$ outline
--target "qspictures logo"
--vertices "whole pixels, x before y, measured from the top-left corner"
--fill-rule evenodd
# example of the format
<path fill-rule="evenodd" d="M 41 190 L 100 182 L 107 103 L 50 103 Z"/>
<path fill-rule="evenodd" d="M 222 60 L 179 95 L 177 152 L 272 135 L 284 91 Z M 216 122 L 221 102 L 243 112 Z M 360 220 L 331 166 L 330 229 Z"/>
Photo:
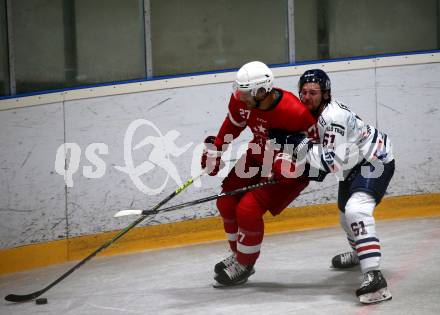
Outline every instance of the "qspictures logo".
<path fill-rule="evenodd" d="M 180 147 L 174 142 L 179 138 L 180 134 L 177 130 L 170 130 L 164 135 L 156 125 L 149 121 L 144 119 L 139 119 L 130 123 L 125 133 L 123 141 L 123 155 L 125 165 L 119 166 L 113 166 L 116 170 L 128 176 L 138 190 L 145 194 L 150 195 L 159 194 L 166 186 L 170 177 L 179 187 L 182 183 L 177 167 L 171 159 L 179 157 L 187 151 L 194 144 L 191 142 Z M 80 164 L 82 153 L 81 147 L 76 143 L 64 143 L 57 150 L 55 162 L 55 171 L 64 178 L 65 183 L 67 187 L 74 187 L 73 175 L 80 170 Z M 108 167 L 102 156 L 109 154 L 109 148 L 107 144 L 103 143 L 92 143 L 86 147 L 84 154 L 86 158 L 92 165 L 82 166 L 82 173 L 84 177 L 96 179 L 102 178 L 105 174 Z M 166 175 L 160 187 L 152 188 L 142 181 L 142 176 L 150 172 L 157 167 L 165 171 Z M 144 161 L 137 165 L 135 165 L 133 154 L 137 151 L 145 147 L 149 147 L 149 153 Z M 136 144 L 133 143 L 136 133 L 140 127 L 147 127 L 149 135 L 145 136 L 142 141 Z M 201 143 L 193 152 L 201 152 L 203 148 Z M 193 164 L 199 165 L 199 157 L 193 157 Z"/>
<path fill-rule="evenodd" d="M 203 142 L 193 146 L 193 142 L 180 146 L 175 143 L 181 135 L 177 130 L 171 130 L 163 134 L 156 125 L 145 119 L 137 119 L 130 123 L 123 138 L 123 157 L 125 165 L 113 165 L 114 169 L 129 177 L 137 189 L 143 193 L 149 195 L 160 194 L 165 188 L 170 178 L 175 182 L 176 186 L 182 186 L 182 181 L 178 169 L 173 161 L 177 160 L 192 147 L 191 176 L 196 177 L 200 172 L 200 160 L 204 147 Z M 237 158 L 231 159 L 232 152 L 230 148 L 223 153 L 222 159 L 227 162 L 236 161 L 234 168 L 237 175 L 241 178 L 250 178 L 260 173 L 262 177 L 270 177 L 275 154 L 284 154 L 287 158 L 282 158 L 282 176 L 289 178 L 296 178 L 303 175 L 307 163 L 312 164 L 306 152 L 299 152 L 298 156 L 294 155 L 292 146 L 285 146 L 282 152 L 279 151 L 279 145 L 269 140 L 264 143 L 243 143 L 236 151 Z M 327 166 L 339 180 L 344 180 L 346 173 L 356 167 L 363 158 L 362 154 L 357 145 L 344 143 L 334 148 L 324 148 L 320 145 L 316 145 L 320 156 L 325 162 Z M 55 171 L 63 177 L 67 187 L 74 187 L 73 175 L 79 171 L 82 154 L 81 147 L 76 143 L 63 143 L 56 152 L 55 165 Z M 85 157 L 92 165 L 82 166 L 82 175 L 87 178 L 96 179 L 102 178 L 107 170 L 107 165 L 102 156 L 109 154 L 109 146 L 104 143 L 91 143 L 86 148 L 84 153 Z M 382 175 L 383 167 L 379 157 L 386 155 L 375 143 L 376 152 L 381 153 L 370 164 L 361 167 L 362 175 L 366 178 L 376 178 Z M 242 154 L 246 151 L 251 154 L 263 155 L 263 164 L 259 167 L 248 167 Z M 144 177 L 157 169 L 161 170 L 167 175 L 162 179 L 154 176 L 155 187 L 150 187 Z M 311 166 L 307 176 L 315 177 L 319 175 L 319 169 Z M 224 178 L 227 174 L 228 168 L 224 168 L 218 175 Z M 289 171 L 292 161 L 296 164 L 293 172 Z M 262 129 L 260 139 L 266 138 L 265 134 Z M 137 143 L 133 143 L 135 139 L 143 139 Z M 230 137 L 229 143 L 233 139 L 232 135 L 225 135 Z M 196 181 L 195 186 L 200 187 L 200 183 Z M 139 163 L 139 156 L 143 158 Z"/>

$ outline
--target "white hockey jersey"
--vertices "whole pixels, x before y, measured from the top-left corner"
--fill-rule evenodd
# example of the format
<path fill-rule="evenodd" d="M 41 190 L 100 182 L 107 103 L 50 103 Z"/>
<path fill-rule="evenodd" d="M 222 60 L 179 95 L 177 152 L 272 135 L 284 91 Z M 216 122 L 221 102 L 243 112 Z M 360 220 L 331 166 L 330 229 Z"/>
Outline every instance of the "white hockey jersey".
<path fill-rule="evenodd" d="M 333 173 L 341 180 L 345 179 L 352 169 L 358 165 L 366 162 L 370 162 L 374 165 L 379 162 L 383 163 L 387 163 L 393 160 L 392 145 L 390 140 L 387 135 L 379 131 L 375 128 L 367 124 L 346 106 L 338 101 L 332 100 L 325 108 L 318 119 L 317 123 L 309 129 L 309 138 L 313 140 L 316 144 L 307 154 L 307 160 L 313 168 Z"/>

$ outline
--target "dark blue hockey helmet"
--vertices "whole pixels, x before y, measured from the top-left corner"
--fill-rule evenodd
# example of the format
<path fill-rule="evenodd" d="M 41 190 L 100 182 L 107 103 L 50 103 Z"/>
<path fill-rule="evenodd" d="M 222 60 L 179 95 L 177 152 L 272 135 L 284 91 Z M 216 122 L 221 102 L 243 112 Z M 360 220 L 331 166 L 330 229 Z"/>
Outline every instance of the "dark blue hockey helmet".
<path fill-rule="evenodd" d="M 327 101 L 329 102 L 331 99 L 331 84 L 330 79 L 326 73 L 323 70 L 319 69 L 311 69 L 303 73 L 299 80 L 298 85 L 298 90 L 300 94 L 305 83 L 311 83 L 311 82 L 320 84 L 319 85 L 322 92 L 328 91 L 328 95 L 329 97 Z"/>

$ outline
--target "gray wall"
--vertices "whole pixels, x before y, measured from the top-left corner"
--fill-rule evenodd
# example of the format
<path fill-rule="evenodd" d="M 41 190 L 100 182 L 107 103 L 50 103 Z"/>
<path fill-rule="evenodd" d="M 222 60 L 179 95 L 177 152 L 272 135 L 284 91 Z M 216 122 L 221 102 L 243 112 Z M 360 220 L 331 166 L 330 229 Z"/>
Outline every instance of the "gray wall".
<path fill-rule="evenodd" d="M 20 7 L 20 10 L 15 10 L 13 16 L 13 27 L 15 60 L 24 61 L 16 63 L 15 68 L 17 82 L 28 81 L 53 82 L 64 82 L 64 69 L 65 65 L 62 10 L 62 1 L 52 0 L 45 0 L 29 1 L 19 0 L 17 1 L 12 1 L 12 6 Z M 39 24 L 39 28 L 34 26 Z"/>
<path fill-rule="evenodd" d="M 419 2 L 408 0 L 394 0 L 382 1 L 374 0 L 377 5 L 372 5 L 371 1 L 359 1 L 341 0 L 329 6 L 328 24 L 330 37 L 329 41 L 330 57 L 340 57 L 386 53 L 412 51 L 416 46 L 418 50 L 427 50 L 437 47 L 437 12 L 426 8 L 436 8 L 438 0 L 426 0 Z M 389 33 L 385 30 L 394 30 Z"/>
<path fill-rule="evenodd" d="M 245 60 L 263 60 L 268 64 L 286 63 L 288 59 L 287 39 L 287 0 L 276 1 L 266 0 L 243 0 L 239 1 L 229 0 L 210 1 L 200 0 L 170 0 L 166 1 L 158 0 L 151 0 L 151 20 L 152 42 L 153 74 L 157 76 L 237 68 Z"/>
<path fill-rule="evenodd" d="M 378 54 L 405 52 L 438 49 L 440 32 L 439 25 L 439 0 L 424 0 L 420 1 L 404 0 L 389 0 L 385 1 L 375 0 L 363 1 L 341 0 L 333 1 L 307 0 L 295 0 L 295 39 L 296 61 L 363 56 Z"/>
<path fill-rule="evenodd" d="M 190 175 L 194 149 L 205 137 L 216 133 L 225 116 L 231 85 L 225 83 L 94 98 L 0 111 L 0 247 L 5 248 L 68 237 L 119 229 L 132 222 L 133 217 L 118 219 L 111 217 L 116 211 L 126 208 L 150 208 L 178 186 L 170 177 L 163 193 L 148 196 L 138 189 L 128 175 L 118 170 L 114 166 L 124 166 L 124 136 L 129 125 L 137 119 L 145 119 L 155 124 L 163 135 L 173 129 L 180 133 L 175 142 L 180 147 L 191 144 L 190 148 L 179 157 L 171 157 L 171 161 L 177 166 L 181 180 L 185 181 Z M 389 195 L 405 195 L 440 191 L 440 141 L 436 135 L 440 132 L 438 124 L 440 116 L 440 63 L 425 65 L 414 65 L 333 72 L 329 73 L 332 80 L 333 95 L 348 105 L 365 120 L 376 125 L 390 136 L 394 144 L 397 169 L 389 190 Z M 82 151 L 79 169 L 73 176 L 73 187 L 65 189 L 63 177 L 55 171 L 56 150 L 64 142 L 77 143 Z M 322 184 L 311 184 L 295 202 L 293 206 L 332 202 L 336 201 L 337 180 L 330 175 Z M 155 224 L 217 215 L 214 202 L 202 205 L 156 216 L 149 224 Z M 96 167 L 85 157 L 85 150 L 91 143 L 106 143 L 109 153 L 99 155 L 107 167 L 102 178 L 88 178 L 83 175 L 83 166 L 92 166 L 91 171 L 96 171 Z M 173 200 L 170 205 L 219 192 L 220 178 L 203 177 L 201 187 L 193 186 Z M 143 184 L 158 188 L 165 180 L 167 172 L 156 167 L 142 177 Z M 296 92 L 297 76 L 276 79 L 276 85 Z M 132 152 L 136 166 L 148 159 L 151 149 L 147 146 Z M 137 144 L 148 135 L 154 134 L 152 127 L 146 125 L 139 128 L 134 135 L 133 144 Z M 246 143 L 250 136 L 247 132 L 233 144 L 231 160 L 235 158 L 239 146 Z M 200 156 L 194 153 L 196 164 Z"/>

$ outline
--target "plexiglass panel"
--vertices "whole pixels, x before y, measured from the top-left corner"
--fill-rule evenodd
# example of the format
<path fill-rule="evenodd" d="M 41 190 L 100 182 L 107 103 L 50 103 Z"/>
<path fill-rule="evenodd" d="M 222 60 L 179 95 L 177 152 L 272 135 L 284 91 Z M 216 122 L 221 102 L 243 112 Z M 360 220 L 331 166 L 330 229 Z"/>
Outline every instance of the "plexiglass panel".
<path fill-rule="evenodd" d="M 439 0 L 422 0 L 418 1 L 408 0 L 365 0 L 361 1 L 343 0 L 295 0 L 295 33 L 296 55 L 297 61 L 362 56 L 379 54 L 409 52 L 435 49 L 439 48 L 438 8 Z"/>
<path fill-rule="evenodd" d="M 118 81 L 145 78 L 145 53 L 143 11 L 143 0 L 75 0 L 76 30 L 77 68 L 77 80 L 81 83 L 94 83 Z"/>
<path fill-rule="evenodd" d="M 199 72 L 239 67 L 246 62 L 254 60 L 259 60 L 269 64 L 288 63 L 287 18 L 287 0 L 219 0 L 215 1 L 197 0 L 151 0 L 151 14 L 153 73 L 156 76 Z"/>
<path fill-rule="evenodd" d="M 13 29 L 15 69 L 17 93 L 29 92 L 33 91 L 65 87 L 70 82 L 65 82 L 65 65 L 64 42 L 63 19 L 63 1 L 55 0 L 15 0 L 10 2 L 12 3 L 12 15 Z"/>
<path fill-rule="evenodd" d="M 10 86 L 15 86 L 18 94 L 37 91 L 146 78 L 148 72 L 157 77 L 238 68 L 247 61 L 260 60 L 270 65 L 289 63 L 288 0 L 105 0 L 11 0 L 8 7 L 5 0 L 0 0 L 0 95 L 8 95 Z M 290 36 L 294 36 L 296 62 L 440 49 L 440 0 L 383 0 L 294 0 L 294 32 L 290 29 Z M 152 69 L 146 69 L 147 58 L 152 61 Z M 8 51 L 8 34 L 12 40 L 12 49 Z M 8 29 L 6 19 L 9 15 L 12 28 Z M 144 22 L 144 10 L 151 19 Z M 151 45 L 145 40 L 151 37 Z M 14 69 L 10 77 L 9 69 Z M 144 3 L 151 6 L 144 8 Z"/>
<path fill-rule="evenodd" d="M 145 77 L 145 66 L 144 29 L 142 0 L 94 0 L 90 1 L 82 0 L 73 1 L 45 0 L 14 0 L 12 8 L 13 16 L 15 51 L 15 63 L 17 86 L 18 93 L 40 90 L 61 88 L 96 83 L 120 81 Z"/>

